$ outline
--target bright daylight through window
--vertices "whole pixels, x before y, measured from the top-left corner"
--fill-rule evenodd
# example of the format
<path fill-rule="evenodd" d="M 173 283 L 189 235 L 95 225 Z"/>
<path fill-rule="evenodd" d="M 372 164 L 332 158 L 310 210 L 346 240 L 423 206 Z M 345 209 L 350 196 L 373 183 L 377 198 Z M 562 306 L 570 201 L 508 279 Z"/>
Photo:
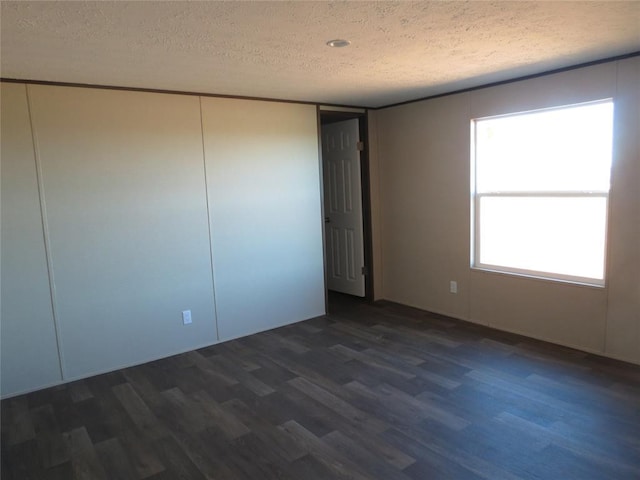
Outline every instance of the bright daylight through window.
<path fill-rule="evenodd" d="M 482 269 L 598 285 L 604 284 L 608 201 L 612 155 L 613 101 L 608 100 L 590 103 L 472 120 L 472 267 Z"/>

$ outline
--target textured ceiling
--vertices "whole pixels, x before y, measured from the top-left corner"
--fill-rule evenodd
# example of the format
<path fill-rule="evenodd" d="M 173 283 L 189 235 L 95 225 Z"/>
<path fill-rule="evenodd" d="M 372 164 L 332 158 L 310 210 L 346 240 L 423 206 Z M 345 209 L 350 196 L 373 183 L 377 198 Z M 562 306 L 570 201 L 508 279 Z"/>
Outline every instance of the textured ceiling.
<path fill-rule="evenodd" d="M 447 2 L 152 2 L 57 2 L 1 1 L 1 77 L 161 89 L 297 100 L 375 107 L 518 77 L 640 50 L 640 2 L 528 2 Z M 331 49 L 324 44 L 335 37 L 351 40 L 351 47 Z"/>

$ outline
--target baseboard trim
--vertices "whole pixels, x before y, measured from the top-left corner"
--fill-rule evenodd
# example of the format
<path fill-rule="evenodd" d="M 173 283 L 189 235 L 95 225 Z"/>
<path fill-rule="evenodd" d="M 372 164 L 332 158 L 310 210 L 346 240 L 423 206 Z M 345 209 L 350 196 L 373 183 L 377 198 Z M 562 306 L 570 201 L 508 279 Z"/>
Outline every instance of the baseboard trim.
<path fill-rule="evenodd" d="M 494 330 L 513 334 L 536 340 L 586 353 L 592 355 L 640 366 L 640 360 L 628 358 L 612 354 L 605 351 L 563 342 L 542 336 L 534 335 L 515 329 L 510 329 L 496 326 L 489 323 L 476 322 L 471 319 L 458 316 L 439 311 L 394 301 L 385 299 L 378 299 L 375 303 L 380 305 L 389 304 L 393 304 L 416 309 L 428 314 L 433 314 L 446 317 L 471 324 L 485 327 Z"/>

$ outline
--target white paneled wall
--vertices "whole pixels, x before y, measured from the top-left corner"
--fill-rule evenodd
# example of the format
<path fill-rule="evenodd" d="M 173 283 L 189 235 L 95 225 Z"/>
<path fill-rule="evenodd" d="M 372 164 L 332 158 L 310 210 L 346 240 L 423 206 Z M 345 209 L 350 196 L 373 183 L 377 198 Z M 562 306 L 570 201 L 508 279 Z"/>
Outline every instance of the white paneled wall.
<path fill-rule="evenodd" d="M 204 99 L 206 147 L 204 151 L 200 97 L 137 92 L 33 85 L 2 84 L 2 396 L 6 396 L 151 360 L 230 338 L 324 314 L 324 304 L 319 169 L 315 107 L 292 104 Z M 193 324 L 182 325 L 181 311 L 192 311 Z"/>
<path fill-rule="evenodd" d="M 208 181 L 218 320 L 220 339 L 225 340 L 323 314 L 324 310 L 324 286 L 319 187 L 318 139 L 315 106 L 216 98 L 202 98 L 204 145 Z"/>
<path fill-rule="evenodd" d="M 43 189 L 56 294 L 56 303 L 65 378 L 74 378 L 141 362 L 216 341 L 205 185 L 203 173 L 200 119 L 197 97 L 34 85 L 28 87 L 39 161 L 42 167 Z M 182 326 L 181 310 L 192 309 L 193 325 Z"/>

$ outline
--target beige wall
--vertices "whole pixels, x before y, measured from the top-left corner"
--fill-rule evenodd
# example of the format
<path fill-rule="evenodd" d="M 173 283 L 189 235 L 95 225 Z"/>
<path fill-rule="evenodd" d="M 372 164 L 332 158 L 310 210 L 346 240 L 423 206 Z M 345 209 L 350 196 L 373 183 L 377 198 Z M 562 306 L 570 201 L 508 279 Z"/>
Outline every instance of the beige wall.
<path fill-rule="evenodd" d="M 2 396 L 7 396 L 143 362 L 325 313 L 316 110 L 313 106 L 224 99 L 204 99 L 201 112 L 200 97 L 194 96 L 2 83 Z M 181 311 L 191 309 L 193 324 L 182 325 Z"/>
<path fill-rule="evenodd" d="M 640 172 L 637 134 L 640 130 L 638 85 L 640 58 L 629 59 L 376 111 L 380 178 L 379 214 L 381 222 L 382 266 L 375 269 L 383 273 L 381 298 L 586 350 L 640 363 L 640 213 L 639 196 Z M 605 289 L 477 271 L 470 268 L 470 118 L 593 100 L 608 97 L 615 98 L 615 145 L 608 239 L 608 277 Z M 458 281 L 458 294 L 449 293 L 449 280 Z"/>
<path fill-rule="evenodd" d="M 617 101 L 615 109 L 615 139 L 614 166 L 612 174 L 613 189 L 611 195 L 609 248 L 608 257 L 609 285 L 605 351 L 617 356 L 640 363 L 640 139 L 640 58 L 636 58 L 632 61 L 619 62 L 617 73 Z"/>

